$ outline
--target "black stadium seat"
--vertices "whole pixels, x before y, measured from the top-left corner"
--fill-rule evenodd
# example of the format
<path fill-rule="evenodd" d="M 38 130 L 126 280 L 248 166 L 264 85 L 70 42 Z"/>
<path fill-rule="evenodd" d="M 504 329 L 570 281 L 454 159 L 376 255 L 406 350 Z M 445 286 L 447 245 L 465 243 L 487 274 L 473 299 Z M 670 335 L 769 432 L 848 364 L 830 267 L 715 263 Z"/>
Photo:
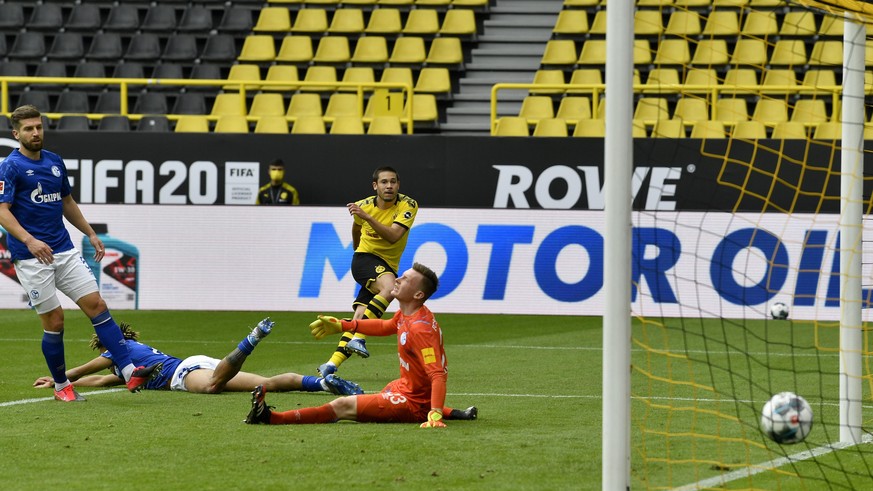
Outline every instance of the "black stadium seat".
<path fill-rule="evenodd" d="M 127 4 L 117 4 L 112 7 L 103 28 L 105 30 L 132 33 L 139 27 L 139 14 L 136 6 Z"/>
<path fill-rule="evenodd" d="M 83 32 L 95 32 L 100 28 L 102 21 L 99 8 L 96 4 L 76 4 L 73 8 L 67 21 L 64 27 L 66 32 L 74 31 Z"/>
<path fill-rule="evenodd" d="M 130 122 L 128 116 L 119 115 L 115 116 L 104 116 L 99 122 L 97 127 L 98 131 L 121 131 L 125 132 L 130 131 Z"/>
<path fill-rule="evenodd" d="M 170 128 L 169 120 L 164 116 L 143 116 L 137 125 L 137 131 L 146 132 L 168 132 Z"/>
<path fill-rule="evenodd" d="M 123 59 L 137 61 L 154 61 L 159 59 L 161 55 L 161 50 L 160 39 L 156 34 L 150 33 L 140 33 L 132 38 Z"/>
<path fill-rule="evenodd" d="M 187 8 L 183 14 L 178 26 L 177 30 L 181 32 L 190 32 L 194 33 L 201 32 L 207 32 L 211 30 L 213 25 L 211 12 L 203 6 L 194 5 Z"/>
<path fill-rule="evenodd" d="M 175 10 L 172 6 L 158 4 L 150 7 L 147 12 L 140 27 L 142 31 L 162 33 L 168 33 L 173 31 L 176 27 L 177 22 Z"/>
<path fill-rule="evenodd" d="M 78 113 L 85 114 L 90 112 L 90 106 L 87 94 L 82 91 L 67 91 L 61 93 L 55 106 L 54 112 L 61 113 Z"/>
<path fill-rule="evenodd" d="M 235 60 L 238 54 L 233 36 L 226 34 L 211 35 L 207 40 L 206 44 L 200 58 L 204 61 L 214 61 L 227 62 Z"/>
<path fill-rule="evenodd" d="M 99 60 L 116 61 L 122 58 L 123 52 L 122 43 L 120 35 L 116 33 L 97 33 L 93 39 L 89 50 L 85 57 L 86 59 Z"/>
<path fill-rule="evenodd" d="M 60 33 L 55 36 L 51 47 L 46 55 L 48 59 L 67 60 L 80 60 L 85 54 L 84 42 L 81 33 Z"/>
<path fill-rule="evenodd" d="M 67 115 L 65 116 L 61 116 L 56 125 L 55 129 L 59 131 L 90 131 L 90 124 L 88 118 L 82 115 Z"/>
<path fill-rule="evenodd" d="M 192 35 L 186 34 L 179 34 L 168 37 L 167 44 L 162 59 L 168 61 L 176 61 L 191 62 L 195 60 L 199 52 L 197 46 L 196 38 Z"/>
<path fill-rule="evenodd" d="M 44 3 L 35 5 L 30 18 L 27 23 L 26 28 L 29 30 L 37 30 L 51 32 L 57 32 L 63 27 L 64 23 L 62 10 L 60 5 L 55 3 Z"/>
<path fill-rule="evenodd" d="M 39 60 L 45 55 L 46 51 L 45 39 L 43 34 L 38 32 L 21 32 L 16 37 L 14 42 L 7 55 L 11 59 L 34 60 Z"/>

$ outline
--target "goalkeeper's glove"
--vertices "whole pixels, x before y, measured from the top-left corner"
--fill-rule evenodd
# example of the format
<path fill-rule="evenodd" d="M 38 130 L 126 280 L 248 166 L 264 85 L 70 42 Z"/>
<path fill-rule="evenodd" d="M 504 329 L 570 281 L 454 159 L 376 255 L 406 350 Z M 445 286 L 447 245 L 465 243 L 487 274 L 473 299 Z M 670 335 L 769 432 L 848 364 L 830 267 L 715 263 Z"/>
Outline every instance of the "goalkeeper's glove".
<path fill-rule="evenodd" d="M 446 426 L 443 421 L 443 417 L 442 413 L 436 410 L 432 410 L 428 412 L 427 421 L 420 425 L 421 428 L 445 428 Z"/>
<path fill-rule="evenodd" d="M 341 320 L 331 316 L 323 316 L 319 315 L 317 320 L 313 322 L 309 325 L 312 335 L 317 339 L 321 339 L 328 335 L 342 332 Z"/>

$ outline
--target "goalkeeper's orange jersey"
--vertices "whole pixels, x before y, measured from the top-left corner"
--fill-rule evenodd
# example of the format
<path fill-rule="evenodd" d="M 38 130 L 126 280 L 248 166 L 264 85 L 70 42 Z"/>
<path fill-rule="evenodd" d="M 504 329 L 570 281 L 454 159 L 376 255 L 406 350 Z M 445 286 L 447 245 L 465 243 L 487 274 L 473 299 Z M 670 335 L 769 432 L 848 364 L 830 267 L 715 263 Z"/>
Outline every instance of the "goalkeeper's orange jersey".
<path fill-rule="evenodd" d="M 432 313 L 425 305 L 409 317 L 398 310 L 391 319 L 364 319 L 356 321 L 358 333 L 379 336 L 384 336 L 396 333 L 400 368 L 400 379 L 392 382 L 385 388 L 393 393 L 403 394 L 409 401 L 431 407 L 442 408 L 445 400 L 447 372 L 447 361 L 443 346 L 442 332 Z"/>
<path fill-rule="evenodd" d="M 392 244 L 378 235 L 374 229 L 365 221 L 355 215 L 354 220 L 356 224 L 361 226 L 361 237 L 356 252 L 368 253 L 373 254 L 385 260 L 392 269 L 397 272 L 400 260 L 407 244 L 409 233 L 405 233 L 398 241 Z M 361 209 L 373 217 L 377 221 L 390 227 L 393 223 L 397 223 L 409 230 L 412 226 L 418 210 L 416 201 L 406 195 L 398 193 L 394 205 L 387 209 L 381 209 L 376 204 L 376 196 L 371 196 L 356 203 Z"/>

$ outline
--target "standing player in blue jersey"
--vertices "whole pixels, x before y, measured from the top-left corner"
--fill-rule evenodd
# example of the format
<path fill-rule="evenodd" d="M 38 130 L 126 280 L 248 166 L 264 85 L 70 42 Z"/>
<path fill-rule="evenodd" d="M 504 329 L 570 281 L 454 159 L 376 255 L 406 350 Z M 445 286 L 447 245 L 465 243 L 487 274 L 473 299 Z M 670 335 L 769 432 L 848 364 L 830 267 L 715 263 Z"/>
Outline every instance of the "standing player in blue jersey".
<path fill-rule="evenodd" d="M 236 392 L 250 392 L 255 386 L 263 385 L 273 391 L 304 391 L 311 392 L 328 391 L 338 395 L 349 395 L 364 394 L 359 386 L 333 375 L 325 378 L 288 373 L 268 377 L 241 371 L 243 363 L 261 340 L 271 332 L 275 322 L 266 317 L 238 345 L 235 349 L 221 360 L 203 355 L 196 355 L 181 359 L 164 353 L 146 344 L 138 342 L 139 333 L 131 329 L 129 325 L 122 322 L 120 327 L 130 349 L 131 357 L 138 364 L 161 364 L 161 371 L 143 387 L 150 390 L 170 390 L 196 393 L 217 394 L 225 391 Z M 96 335 L 91 338 L 90 348 L 101 351 L 101 355 L 82 365 L 67 370 L 67 376 L 80 387 L 105 387 L 123 384 L 118 367 L 113 358 Z M 52 386 L 52 377 L 40 377 L 32 385 L 38 389 Z M 102 375 L 91 375 L 106 369 L 112 370 L 112 374 Z"/>
<path fill-rule="evenodd" d="M 120 330 L 99 293 L 96 279 L 79 251 L 75 249 L 64 223 L 64 218 L 88 237 L 96 252 L 94 258 L 98 262 L 104 257 L 104 245 L 87 221 L 73 198 L 64 162 L 57 154 L 43 149 L 44 128 L 39 110 L 30 104 L 16 108 L 11 117 L 13 137 L 20 143 L 19 149 L 13 150 L 0 165 L 0 224 L 9 234 L 7 242 L 18 278 L 43 326 L 42 350 L 55 384 L 55 399 L 66 402 L 84 401 L 83 397 L 76 392 L 66 374 L 63 338 L 64 326 L 64 313 L 57 295 L 58 289 L 75 302 L 91 321 L 97 335 L 115 359 L 130 392 L 138 392 L 155 373 L 155 366 L 135 366 L 131 361 L 130 353 Z"/>

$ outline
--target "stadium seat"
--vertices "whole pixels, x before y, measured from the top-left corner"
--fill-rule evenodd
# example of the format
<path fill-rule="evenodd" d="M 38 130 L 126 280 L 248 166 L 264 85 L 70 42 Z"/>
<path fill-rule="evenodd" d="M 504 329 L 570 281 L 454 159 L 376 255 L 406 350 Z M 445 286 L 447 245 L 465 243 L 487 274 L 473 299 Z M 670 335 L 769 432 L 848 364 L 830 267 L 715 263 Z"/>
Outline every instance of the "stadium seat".
<path fill-rule="evenodd" d="M 766 125 L 772 125 L 779 122 L 784 122 L 789 120 L 788 115 L 788 109 L 785 100 L 781 99 L 773 99 L 761 98 L 756 104 L 751 119 L 760 121 Z"/>
<path fill-rule="evenodd" d="M 169 119 L 165 116 L 155 115 L 143 116 L 137 124 L 136 130 L 142 132 L 168 132 L 170 129 Z"/>
<path fill-rule="evenodd" d="M 707 120 L 709 121 L 699 121 L 693 125 L 691 132 L 690 138 L 709 139 L 721 139 L 725 138 L 725 129 L 723 121 Z"/>
<path fill-rule="evenodd" d="M 174 131 L 178 133 L 205 133 L 209 132 L 209 122 L 205 116 L 185 115 L 187 116 L 181 116 L 176 122 Z"/>
<path fill-rule="evenodd" d="M 287 7 L 272 7 L 269 6 L 261 8 L 257 21 L 252 30 L 257 33 L 281 33 L 290 32 L 292 27 L 290 11 Z"/>
<path fill-rule="evenodd" d="M 667 99 L 662 97 L 642 97 L 637 101 L 633 115 L 633 119 L 637 121 L 641 121 L 648 126 L 653 125 L 655 121 L 662 119 L 670 119 Z"/>
<path fill-rule="evenodd" d="M 662 15 L 659 10 L 649 9 L 638 9 L 634 14 L 634 34 L 636 38 L 645 37 L 657 37 L 662 35 L 664 31 L 664 27 L 662 19 Z"/>
<path fill-rule="evenodd" d="M 218 118 L 213 131 L 216 133 L 249 133 L 249 125 L 245 116 L 237 115 L 223 115 Z"/>
<path fill-rule="evenodd" d="M 421 6 L 425 6 L 431 8 L 447 8 L 451 4 L 451 0 L 415 0 L 414 3 L 416 7 Z"/>
<path fill-rule="evenodd" d="M 487 9 L 489 4 L 488 0 L 452 0 L 452 7 L 457 8 L 465 8 L 482 9 Z"/>
<path fill-rule="evenodd" d="M 46 48 L 44 34 L 37 32 L 21 32 L 17 34 L 12 45 L 7 54 L 10 59 L 17 60 L 40 60 L 46 53 Z"/>
<path fill-rule="evenodd" d="M 207 8 L 201 5 L 189 5 L 185 10 L 177 27 L 178 32 L 191 33 L 205 33 L 210 31 L 213 27 L 212 13 Z"/>
<path fill-rule="evenodd" d="M 450 75 L 448 69 L 441 67 L 425 67 L 419 73 L 413 90 L 417 93 L 422 93 L 433 94 L 439 99 L 448 99 L 452 97 L 452 88 Z"/>
<path fill-rule="evenodd" d="M 207 80 L 212 81 L 222 79 L 223 77 L 221 69 L 218 65 L 211 63 L 201 63 L 193 65 L 189 77 L 190 80 Z M 189 92 L 193 91 L 214 92 L 216 85 L 194 85 L 192 84 L 187 86 L 186 91 Z"/>
<path fill-rule="evenodd" d="M 51 109 L 50 100 L 50 92 L 43 90 L 34 89 L 29 91 L 23 92 L 19 95 L 16 107 L 29 104 L 35 106 L 42 112 L 47 112 Z"/>
<path fill-rule="evenodd" d="M 729 62 L 731 66 L 742 65 L 752 65 L 758 67 L 764 67 L 767 63 L 767 45 L 762 39 L 750 38 L 740 38 L 736 43 Z"/>
<path fill-rule="evenodd" d="M 654 63 L 657 65 L 686 65 L 691 61 L 691 57 L 688 42 L 684 39 L 676 39 L 668 38 L 660 41 L 657 48 Z"/>
<path fill-rule="evenodd" d="M 337 9 L 334 13 L 327 31 L 328 34 L 357 36 L 364 32 L 365 28 L 365 23 L 362 9 L 356 8 L 349 8 L 345 7 Z"/>
<path fill-rule="evenodd" d="M 759 121 L 739 121 L 734 126 L 731 132 L 731 136 L 736 139 L 751 140 L 763 139 L 767 138 L 767 133 L 765 125 Z"/>
<path fill-rule="evenodd" d="M 26 63 L 22 61 L 7 61 L 0 64 L 0 76 L 18 77 L 19 76 L 29 76 Z M 9 82 L 8 86 L 11 90 L 15 90 L 27 84 L 21 83 L 13 83 Z M 40 84 L 41 87 L 45 88 L 46 84 Z M 63 66 L 65 65 L 61 64 L 59 65 Z"/>
<path fill-rule="evenodd" d="M 804 66 L 807 62 L 806 48 L 804 41 L 799 39 L 779 39 L 773 49 L 770 60 L 770 65 L 789 66 Z"/>
<path fill-rule="evenodd" d="M 678 87 L 670 87 L 671 85 L 676 86 L 681 84 L 678 71 L 674 68 L 655 68 L 650 70 L 645 84 L 646 88 L 641 89 L 643 93 L 675 93 L 679 91 Z"/>
<path fill-rule="evenodd" d="M 538 85 L 561 85 L 565 83 L 564 74 L 563 70 L 551 69 L 542 69 L 536 71 L 534 75 L 533 84 Z M 562 88 L 540 88 L 532 87 L 529 93 L 538 95 L 543 94 L 560 94 L 566 90 Z"/>
<path fill-rule="evenodd" d="M 761 92 L 764 94 L 772 94 L 776 93 L 789 94 L 794 94 L 797 92 L 792 92 L 779 88 L 767 88 L 770 87 L 787 87 L 792 88 L 797 86 L 797 81 L 795 71 L 791 69 L 770 69 L 765 72 L 763 83 L 764 87 Z"/>
<path fill-rule="evenodd" d="M 411 69 L 407 67 L 389 67 L 384 70 L 380 79 L 380 82 L 393 83 L 400 83 L 412 87 L 414 84 L 413 74 Z"/>
<path fill-rule="evenodd" d="M 255 64 L 237 64 L 230 67 L 229 73 L 227 77 L 227 81 L 242 81 L 261 80 L 260 67 Z M 257 90 L 261 88 L 261 84 L 247 84 L 244 86 L 246 91 Z M 238 85 L 225 85 L 224 90 L 236 91 L 240 90 Z"/>
<path fill-rule="evenodd" d="M 207 104 L 204 96 L 202 93 L 194 92 L 187 92 L 178 95 L 176 99 L 172 110 L 172 114 L 187 115 L 205 115 L 207 112 Z M 231 94 L 232 97 L 237 97 L 235 94 Z"/>
<path fill-rule="evenodd" d="M 331 66 L 317 66 L 313 65 L 307 70 L 303 80 L 305 82 L 313 82 L 326 83 L 329 85 L 313 86 L 302 86 L 301 91 L 312 91 L 323 92 L 336 90 L 336 86 L 334 84 L 337 80 L 337 72 L 335 67 Z"/>
<path fill-rule="evenodd" d="M 342 82 L 372 84 L 375 80 L 375 75 L 372 67 L 350 67 L 345 69 L 343 73 Z M 343 91 L 357 91 L 357 88 L 351 87 L 345 87 L 338 90 Z"/>
<path fill-rule="evenodd" d="M 217 95 L 213 103 L 210 115 L 215 116 L 219 116 L 228 114 L 233 115 L 246 115 L 245 100 L 235 93 L 223 93 Z"/>
<path fill-rule="evenodd" d="M 841 17 L 833 15 L 824 15 L 818 30 L 818 36 L 821 38 L 842 38 L 844 33 L 844 24 L 845 20 Z"/>
<path fill-rule="evenodd" d="M 121 111 L 121 93 L 116 90 L 109 90 L 111 91 L 104 92 L 99 95 L 93 110 L 94 113 L 107 114 L 119 114 Z"/>
<path fill-rule="evenodd" d="M 174 63 L 161 63 L 156 65 L 151 75 L 151 78 L 160 81 L 167 79 L 182 79 L 184 78 L 182 65 Z M 159 84 L 149 88 L 149 90 L 160 91 L 171 91 L 178 92 L 183 86 L 166 84 L 168 85 Z"/>
<path fill-rule="evenodd" d="M 381 36 L 367 36 L 358 39 L 353 53 L 350 60 L 353 64 L 360 65 L 364 64 L 369 65 L 383 65 L 387 63 L 389 58 L 387 43 L 386 39 Z"/>
<path fill-rule="evenodd" d="M 332 121 L 337 118 L 347 116 L 362 117 L 363 113 L 363 101 L 359 107 L 358 95 L 350 93 L 333 93 L 330 97 L 324 112 L 324 118 L 328 121 Z"/>
<path fill-rule="evenodd" d="M 566 121 L 568 125 L 574 126 L 583 120 L 591 119 L 592 114 L 591 107 L 591 101 L 589 97 L 575 96 L 564 96 L 560 102 L 555 117 Z"/>
<path fill-rule="evenodd" d="M 700 16 L 695 10 L 685 10 L 677 9 L 671 13 L 663 34 L 670 36 L 675 36 L 686 37 L 695 36 L 701 34 L 701 21 Z"/>
<path fill-rule="evenodd" d="M 552 66 L 571 66 L 575 64 L 579 58 L 576 49 L 575 42 L 571 40 L 549 40 L 546 45 L 543 56 L 540 63 L 545 67 Z"/>
<path fill-rule="evenodd" d="M 64 25 L 65 32 L 96 32 L 102 26 L 102 19 L 98 5 L 89 3 L 87 4 L 74 4 L 68 19 Z"/>
<path fill-rule="evenodd" d="M 4 3 L 0 5 L 0 31 L 9 32 L 17 32 L 25 26 L 26 20 L 23 3 Z"/>
<path fill-rule="evenodd" d="M 115 4 L 110 9 L 107 19 L 101 28 L 106 31 L 134 33 L 139 27 L 140 22 L 138 10 L 136 5 L 126 4 Z"/>
<path fill-rule="evenodd" d="M 377 5 L 381 6 L 386 5 L 402 7 L 408 7 L 413 6 L 414 0 L 377 0 Z"/>
<path fill-rule="evenodd" d="M 521 136 L 526 137 L 530 136 L 529 129 L 526 118 L 518 116 L 506 116 L 498 119 L 496 123 L 495 136 L 512 136 L 517 137 Z"/>
<path fill-rule="evenodd" d="M 368 7 L 372 6 L 376 4 L 376 0 L 343 0 L 343 5 L 358 5 Z"/>
<path fill-rule="evenodd" d="M 322 117 L 323 113 L 321 99 L 320 95 L 312 93 L 295 93 L 291 98 L 286 114 L 286 116 L 296 119 L 297 118 L 307 116 L 315 116 Z"/>
<path fill-rule="evenodd" d="M 161 4 L 156 4 L 149 7 L 141 24 L 140 29 L 146 32 L 171 33 L 176 29 L 177 21 L 175 8 L 169 5 Z"/>
<path fill-rule="evenodd" d="M 274 40 L 271 35 L 259 34 L 250 35 L 245 38 L 241 52 L 238 58 L 239 61 L 256 63 L 259 62 L 264 63 L 273 61 L 277 57 Z"/>
<path fill-rule="evenodd" d="M 71 114 L 86 114 L 91 112 L 88 96 L 85 92 L 79 91 L 66 91 L 61 93 L 56 104 L 53 112 Z"/>
<path fill-rule="evenodd" d="M 553 118 L 555 116 L 552 99 L 547 96 L 537 96 L 529 95 L 524 98 L 518 115 L 527 119 L 529 125 L 535 125 L 540 119 Z"/>
<path fill-rule="evenodd" d="M 550 119 L 541 119 L 536 125 L 533 132 L 533 136 L 538 137 L 568 137 L 567 123 L 562 119 L 552 118 Z"/>
<path fill-rule="evenodd" d="M 398 35 L 402 29 L 402 24 L 399 10 L 392 8 L 380 8 L 372 11 L 368 22 L 364 32 L 368 35 L 378 35 L 389 36 Z"/>
<path fill-rule="evenodd" d="M 727 64 L 729 59 L 728 49 L 726 40 L 722 39 L 704 39 L 699 41 L 692 57 L 691 64 L 695 66 L 718 66 Z"/>
<path fill-rule="evenodd" d="M 264 79 L 265 81 L 278 82 L 295 82 L 299 81 L 298 67 L 291 65 L 273 65 L 270 66 Z M 300 87 L 295 84 L 286 85 L 263 85 L 260 90 L 267 91 L 294 91 Z"/>
<path fill-rule="evenodd" d="M 161 58 L 164 61 L 193 62 L 198 56 L 199 52 L 196 39 L 192 34 L 175 34 L 168 37 L 164 51 Z"/>
<path fill-rule="evenodd" d="M 254 26 L 252 18 L 252 14 L 253 10 L 249 8 L 240 6 L 232 6 L 225 9 L 221 19 L 217 27 L 217 32 L 225 34 L 246 34 L 252 31 Z"/>
<path fill-rule="evenodd" d="M 601 39 L 605 36 L 607 27 L 607 10 L 597 10 L 595 13 L 590 25 L 589 30 L 590 39 L 594 38 Z"/>
<path fill-rule="evenodd" d="M 815 129 L 813 138 L 819 140 L 840 140 L 842 137 L 842 125 L 838 122 L 824 122 L 817 125 Z"/>
<path fill-rule="evenodd" d="M 343 65 L 349 62 L 351 57 L 348 38 L 344 36 L 327 35 L 321 38 L 319 42 L 314 56 L 312 62 L 320 64 L 332 64 Z"/>
<path fill-rule="evenodd" d="M 396 40 L 389 59 L 389 63 L 393 65 L 406 65 L 419 66 L 424 63 L 427 56 L 424 41 L 421 37 L 401 37 Z"/>
<path fill-rule="evenodd" d="M 651 65 L 652 61 L 652 51 L 648 40 L 644 39 L 635 39 L 633 46 L 633 63 L 636 65 Z"/>
<path fill-rule="evenodd" d="M 679 10 L 683 10 L 702 9 L 709 8 L 711 5 L 713 0 L 674 0 L 674 6 Z"/>
<path fill-rule="evenodd" d="M 558 36 L 583 36 L 589 32 L 589 25 L 586 10 L 574 10 L 564 9 L 559 12 L 557 20 L 553 29 L 553 33 Z"/>
<path fill-rule="evenodd" d="M 778 35 L 779 27 L 775 10 L 761 10 L 753 9 L 746 12 L 742 28 L 742 34 L 745 36 L 756 37 L 760 38 Z"/>
<path fill-rule="evenodd" d="M 56 34 L 51 46 L 46 54 L 46 58 L 50 60 L 80 60 L 85 55 L 85 49 L 82 34 L 73 32 L 67 33 L 65 32 Z"/>
<path fill-rule="evenodd" d="M 248 114 L 255 117 L 268 116 L 284 116 L 286 111 L 283 95 L 279 93 L 269 93 L 265 92 L 256 94 L 253 99 Z"/>
<path fill-rule="evenodd" d="M 705 37 L 737 37 L 740 33 L 738 13 L 733 10 L 713 10 L 708 16 L 701 33 Z"/>
<path fill-rule="evenodd" d="M 201 61 L 212 62 L 227 62 L 237 59 L 237 51 L 235 41 L 232 35 L 228 34 L 216 34 L 207 37 L 203 50 L 200 56 Z"/>
<path fill-rule="evenodd" d="M 142 64 L 137 62 L 123 62 L 116 65 L 114 68 L 111 76 L 114 78 L 145 78 L 145 72 Z M 96 63 L 102 65 L 104 63 Z"/>
<path fill-rule="evenodd" d="M 66 115 L 60 117 L 56 126 L 55 129 L 59 131 L 90 131 L 90 124 L 88 118 L 83 115 Z"/>
<path fill-rule="evenodd" d="M 368 126 L 367 133 L 369 135 L 398 135 L 403 134 L 403 128 L 399 118 L 395 116 L 377 116 L 372 119 Z"/>
<path fill-rule="evenodd" d="M 36 31 L 59 32 L 64 24 L 64 18 L 61 5 L 53 3 L 45 3 L 35 5 L 29 20 L 26 25 L 28 31 Z"/>
<path fill-rule="evenodd" d="M 583 44 L 576 64 L 581 65 L 601 65 L 605 66 L 606 62 L 606 39 L 589 39 Z M 557 41 L 549 41 L 550 44 Z M 543 65 L 548 64 L 543 61 Z M 557 63 L 548 63 L 553 64 L 557 65 Z"/>
<path fill-rule="evenodd" d="M 122 58 L 123 53 L 122 48 L 122 44 L 120 36 L 116 33 L 98 33 L 93 38 L 88 52 L 85 56 L 86 59 L 93 60 L 101 60 L 114 62 Z"/>
<path fill-rule="evenodd" d="M 320 34 L 325 33 L 329 27 L 326 10 L 321 8 L 301 8 L 298 12 L 291 30 L 293 33 Z"/>
<path fill-rule="evenodd" d="M 293 35 L 284 37 L 278 53 L 275 59 L 276 62 L 306 65 L 311 61 L 314 55 L 312 44 L 312 40 L 310 36 L 302 35 Z"/>
<path fill-rule="evenodd" d="M 434 36 L 440 29 L 440 25 L 438 16 L 436 10 L 430 9 L 414 9 L 409 12 L 407 19 L 401 32 L 404 35 L 408 35 L 430 37 Z"/>
<path fill-rule="evenodd" d="M 835 74 L 832 69 L 810 69 L 805 72 L 800 86 L 809 87 L 809 91 L 801 91 L 801 94 L 812 94 L 816 93 L 815 88 L 820 87 L 833 87 L 837 85 Z M 823 94 L 822 92 L 818 92 L 819 95 Z"/>
<path fill-rule="evenodd" d="M 780 36 L 808 37 L 814 36 L 817 32 L 814 12 L 810 10 L 791 10 L 786 13 L 780 26 L 779 33 Z"/>
<path fill-rule="evenodd" d="M 605 120 L 601 119 L 590 119 L 588 120 L 582 120 L 577 123 L 574 129 L 573 136 L 576 137 L 582 137 L 601 138 L 605 137 Z"/>
<path fill-rule="evenodd" d="M 683 121 L 676 119 L 663 119 L 655 122 L 652 129 L 651 137 L 656 138 L 672 138 L 677 139 L 686 137 L 685 127 Z"/>
<path fill-rule="evenodd" d="M 288 123 L 284 117 L 271 116 L 273 117 L 261 117 L 257 122 L 255 126 L 254 132 L 257 133 L 280 134 L 288 134 L 289 132 Z"/>
<path fill-rule="evenodd" d="M 745 121 L 749 119 L 748 107 L 746 99 L 740 98 L 721 98 L 716 101 L 713 113 L 711 117 L 720 121 L 734 123 L 734 122 Z"/>
<path fill-rule="evenodd" d="M 753 68 L 734 68 L 727 70 L 723 83 L 723 87 L 739 86 L 758 86 L 757 70 Z M 744 95 L 757 94 L 759 90 L 757 87 L 745 88 L 741 89 L 725 88 L 721 91 L 721 95 L 731 95 L 742 94 Z"/>
<path fill-rule="evenodd" d="M 430 126 L 434 126 L 438 125 L 439 118 L 437 100 L 432 94 L 421 94 L 413 93 L 411 97 L 413 99 L 412 104 L 412 119 L 415 124 L 424 124 Z M 409 99 L 404 109 L 404 114 L 407 114 L 409 110 Z"/>
<path fill-rule="evenodd" d="M 674 110 L 673 119 L 681 120 L 685 123 L 690 123 L 710 119 L 708 102 L 705 99 L 691 96 L 686 96 L 681 98 L 676 102 L 676 106 Z"/>
<path fill-rule="evenodd" d="M 439 30 L 439 36 L 452 36 L 464 38 L 475 38 L 477 34 L 477 26 L 474 12 L 469 9 L 452 9 L 447 11 Z"/>
<path fill-rule="evenodd" d="M 817 66 L 822 65 L 842 66 L 843 62 L 843 42 L 834 40 L 819 40 L 814 43 L 813 48 L 808 61 L 809 65 Z"/>
<path fill-rule="evenodd" d="M 141 33 L 132 37 L 129 45 L 124 57 L 125 60 L 129 60 L 145 62 L 154 61 L 158 60 L 161 56 L 161 48 L 160 41 L 157 35 L 152 33 Z"/>
<path fill-rule="evenodd" d="M 133 114 L 167 114 L 169 109 L 169 105 L 165 94 L 158 92 L 148 92 L 139 94 L 133 107 Z"/>
<path fill-rule="evenodd" d="M 805 125 L 803 123 L 790 121 L 782 121 L 775 124 L 774 128 L 771 135 L 771 138 L 776 139 L 806 139 L 808 136 Z"/>
<path fill-rule="evenodd" d="M 67 64 L 61 61 L 45 61 L 37 65 L 35 73 L 32 75 L 39 77 L 68 77 Z M 34 84 L 32 87 L 39 90 L 54 91 L 62 91 L 65 87 L 64 83 L 46 83 Z M 89 90 L 77 84 L 71 87 L 75 89 Z M 25 68 L 24 76 L 28 75 Z"/>
<path fill-rule="evenodd" d="M 698 94 L 711 92 L 710 87 L 718 86 L 720 84 L 717 72 L 714 68 L 691 68 L 686 71 L 684 84 L 689 85 L 700 86 L 700 88 L 688 88 L 684 89 L 686 93 Z"/>
<path fill-rule="evenodd" d="M 361 117 L 355 116 L 337 116 L 330 125 L 330 134 L 346 134 L 361 135 L 365 134 L 365 129 Z"/>
<path fill-rule="evenodd" d="M 321 117 L 313 116 L 304 116 L 296 119 L 293 123 L 291 131 L 292 134 L 325 134 L 326 132 L 324 121 Z"/>
<path fill-rule="evenodd" d="M 432 41 L 425 60 L 428 66 L 433 66 L 437 65 L 455 69 L 463 68 L 464 58 L 461 41 L 458 37 L 438 37 Z"/>
<path fill-rule="evenodd" d="M 829 118 L 824 99 L 799 99 L 795 103 L 791 113 L 790 121 L 805 123 L 819 124 L 829 121 Z"/>
<path fill-rule="evenodd" d="M 603 84 L 602 73 L 600 69 L 594 68 L 581 68 L 573 71 L 570 77 L 569 84 L 587 85 L 599 85 Z M 590 93 L 590 90 L 568 88 L 566 93 Z"/>
<path fill-rule="evenodd" d="M 106 116 L 100 119 L 97 126 L 97 131 L 126 132 L 131 130 L 129 117 L 122 115 L 114 115 L 112 116 Z"/>

